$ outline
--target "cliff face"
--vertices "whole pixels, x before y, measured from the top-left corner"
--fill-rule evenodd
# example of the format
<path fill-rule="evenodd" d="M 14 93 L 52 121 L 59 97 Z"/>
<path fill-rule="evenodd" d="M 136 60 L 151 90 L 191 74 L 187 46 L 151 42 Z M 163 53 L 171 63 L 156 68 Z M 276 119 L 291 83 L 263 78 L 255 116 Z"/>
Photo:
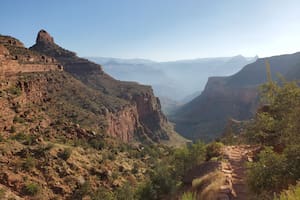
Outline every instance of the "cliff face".
<path fill-rule="evenodd" d="M 57 71 L 62 70 L 62 66 L 53 58 L 47 56 L 32 52 L 24 47 L 22 43 L 16 39 L 8 36 L 0 36 L 0 76 L 5 76 L 17 74 L 17 73 L 32 72 Z"/>
<path fill-rule="evenodd" d="M 266 74 L 265 59 L 258 59 L 257 61 L 244 67 L 240 72 L 228 77 L 213 77 L 209 79 L 205 88 L 201 95 L 185 105 L 175 113 L 172 119 L 176 124 L 176 130 L 180 133 L 184 133 L 184 136 L 191 139 L 198 139 L 211 140 L 219 136 L 222 132 L 229 118 L 233 118 L 239 120 L 245 120 L 252 117 L 259 104 L 258 88 L 260 84 L 266 82 Z M 272 78 L 276 81 L 278 80 L 277 74 L 279 73 L 284 76 L 289 80 L 294 79 L 298 75 L 291 76 L 291 72 L 296 72 L 300 67 L 300 53 L 295 53 L 295 54 L 276 56 L 267 58 L 271 65 Z"/>
<path fill-rule="evenodd" d="M 126 141 L 130 140 L 135 137 L 142 139 L 150 140 L 158 142 L 162 139 L 168 139 L 168 135 L 166 129 L 168 122 L 161 111 L 160 102 L 154 95 L 151 87 L 145 86 L 130 82 L 124 82 L 116 80 L 105 73 L 100 65 L 94 63 L 82 58 L 77 57 L 75 53 L 62 48 L 56 44 L 55 44 L 53 39 L 46 31 L 41 30 L 37 37 L 36 44 L 29 49 L 35 51 L 33 52 L 41 53 L 53 58 L 63 65 L 65 71 L 73 75 L 76 79 L 85 84 L 85 86 L 91 88 L 107 98 L 107 101 L 103 102 L 105 109 L 105 118 L 108 122 L 105 126 L 108 134 L 118 137 Z M 112 107 L 111 105 L 115 104 L 115 101 L 122 102 L 122 106 Z"/>

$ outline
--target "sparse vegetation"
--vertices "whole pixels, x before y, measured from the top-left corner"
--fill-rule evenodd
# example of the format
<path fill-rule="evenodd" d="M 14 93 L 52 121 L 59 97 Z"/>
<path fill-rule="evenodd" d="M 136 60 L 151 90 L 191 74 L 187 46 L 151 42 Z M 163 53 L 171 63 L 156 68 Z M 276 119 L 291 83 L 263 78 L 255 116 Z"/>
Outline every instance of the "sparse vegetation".
<path fill-rule="evenodd" d="M 91 200 L 115 200 L 115 198 L 113 192 L 107 190 L 107 189 L 100 187 L 96 192 L 92 194 L 91 198 L 93 199 Z"/>
<path fill-rule="evenodd" d="M 22 168 L 25 170 L 29 171 L 33 169 L 34 167 L 35 169 L 36 164 L 36 160 L 32 157 L 31 156 L 27 156 L 25 160 L 22 165 Z"/>
<path fill-rule="evenodd" d="M 12 125 L 10 129 L 10 133 L 15 133 L 16 131 L 16 127 Z"/>
<path fill-rule="evenodd" d="M 127 183 L 125 183 L 122 187 L 118 188 L 115 192 L 115 199 L 122 200 L 135 200 L 134 193 L 135 195 L 135 192 L 133 188 Z"/>
<path fill-rule="evenodd" d="M 182 195 L 181 200 L 196 200 L 197 199 L 195 194 L 192 192 L 186 192 Z"/>
<path fill-rule="evenodd" d="M 4 199 L 6 191 L 5 190 L 1 188 L 0 191 L 0 199 Z"/>
<path fill-rule="evenodd" d="M 16 86 L 12 86 L 6 91 L 9 93 L 16 96 L 20 96 L 22 92 L 21 88 Z"/>
<path fill-rule="evenodd" d="M 22 132 L 20 132 L 16 134 L 12 136 L 11 135 L 11 139 L 17 140 L 18 141 L 26 145 L 32 145 L 35 141 L 37 138 L 38 137 L 32 134 L 26 134 Z"/>
<path fill-rule="evenodd" d="M 58 152 L 58 157 L 59 157 L 66 161 L 67 160 L 68 160 L 72 153 L 72 150 L 70 148 L 66 148 L 62 151 Z"/>
<path fill-rule="evenodd" d="M 206 160 L 209 160 L 215 157 L 219 157 L 221 154 L 221 149 L 223 146 L 223 144 L 219 142 L 213 142 L 209 144 L 206 147 Z"/>
<path fill-rule="evenodd" d="M 274 200 L 299 200 L 300 198 L 300 183 L 299 183 L 295 186 L 290 186 L 288 190 L 286 190 L 282 191 L 280 195 L 279 196 L 274 198 Z"/>
<path fill-rule="evenodd" d="M 25 119 L 21 117 L 15 116 L 13 120 L 14 123 L 24 123 L 25 121 Z"/>
<path fill-rule="evenodd" d="M 40 186 L 39 188 L 38 184 L 34 183 L 29 183 L 25 185 L 23 189 L 25 195 L 28 195 L 33 196 L 37 195 L 40 190 Z"/>
<path fill-rule="evenodd" d="M 82 198 L 88 195 L 92 192 L 91 189 L 90 183 L 88 182 L 86 182 L 78 186 L 78 188 L 77 188 L 72 196 L 72 199 L 79 200 L 84 199 Z"/>

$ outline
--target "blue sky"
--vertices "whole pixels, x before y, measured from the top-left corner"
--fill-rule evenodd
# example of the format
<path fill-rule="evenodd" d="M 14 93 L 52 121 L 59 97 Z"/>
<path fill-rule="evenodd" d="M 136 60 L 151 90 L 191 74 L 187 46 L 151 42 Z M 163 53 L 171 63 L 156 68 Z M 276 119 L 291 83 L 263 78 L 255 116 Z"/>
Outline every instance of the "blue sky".
<path fill-rule="evenodd" d="M 81 56 L 93 56 L 131 58 L 144 58 L 156 60 L 174 60 L 207 57 L 230 56 L 240 54 L 247 56 L 259 55 L 261 57 L 300 51 L 300 0 L 180 0 L 0 0 L 0 34 L 11 35 L 19 39 L 28 47 L 34 43 L 37 32 L 42 28 L 48 31 L 59 45 L 76 52 Z"/>

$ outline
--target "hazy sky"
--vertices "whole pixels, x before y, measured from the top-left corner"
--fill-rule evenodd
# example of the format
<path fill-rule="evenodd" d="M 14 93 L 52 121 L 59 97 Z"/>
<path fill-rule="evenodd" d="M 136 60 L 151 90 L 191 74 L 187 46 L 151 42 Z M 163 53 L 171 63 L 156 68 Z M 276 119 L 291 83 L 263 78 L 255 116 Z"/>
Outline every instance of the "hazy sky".
<path fill-rule="evenodd" d="M 54 38 L 59 45 L 76 52 L 81 56 L 94 56 L 132 58 L 145 58 L 157 60 L 172 60 L 207 57 L 230 56 L 240 54 L 247 56 L 259 55 L 260 57 L 300 51 L 300 0 L 160 0 L 0 0 L 0 34 L 11 35 L 18 38 L 28 47 L 34 43 L 37 32 L 41 29 L 46 29 Z"/>

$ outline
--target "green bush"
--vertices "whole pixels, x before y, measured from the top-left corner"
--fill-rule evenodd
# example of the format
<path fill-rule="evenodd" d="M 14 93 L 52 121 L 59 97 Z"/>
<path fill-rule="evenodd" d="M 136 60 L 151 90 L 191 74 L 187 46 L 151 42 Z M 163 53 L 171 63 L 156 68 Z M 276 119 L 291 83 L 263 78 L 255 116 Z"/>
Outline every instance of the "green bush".
<path fill-rule="evenodd" d="M 249 163 L 249 169 L 247 173 L 247 178 L 248 184 L 251 190 L 256 194 L 260 194 L 266 191 L 271 193 L 276 191 L 280 191 L 283 185 L 286 185 L 285 181 L 287 181 L 286 177 L 287 173 L 286 168 L 286 159 L 283 155 L 275 153 L 271 148 L 267 148 L 259 154 L 259 162 Z"/>
<path fill-rule="evenodd" d="M 84 199 L 82 198 L 90 194 L 91 192 L 91 187 L 89 183 L 90 182 L 87 182 L 83 183 L 84 184 L 78 186 L 75 190 L 72 196 L 72 200 L 73 199 L 79 200 Z"/>
<path fill-rule="evenodd" d="M 171 166 L 167 164 L 163 164 L 161 163 L 155 167 L 153 171 L 151 171 L 150 175 L 150 179 L 143 184 L 139 186 L 139 187 L 136 193 L 137 199 L 154 200 L 164 199 L 169 196 L 169 198 L 173 195 L 176 190 L 177 185 L 177 181 L 172 172 Z"/>
<path fill-rule="evenodd" d="M 215 142 L 208 144 L 206 147 L 206 160 L 210 160 L 211 158 L 218 157 L 221 155 L 221 150 L 223 146 L 223 144 L 219 142 Z"/>
<path fill-rule="evenodd" d="M 178 177 L 182 177 L 187 171 L 195 166 L 200 164 L 205 161 L 206 152 L 205 143 L 199 141 L 187 147 L 180 148 L 175 150 L 173 157 L 173 163 L 175 167 L 176 174 Z"/>
<path fill-rule="evenodd" d="M 282 146 L 293 144 L 300 144 L 300 138 L 298 135 L 298 131 L 300 128 L 300 122 L 299 124 L 300 116 L 299 114 L 300 110 L 300 88 L 296 82 L 289 82 L 283 81 L 279 84 L 269 83 L 262 86 L 262 100 L 265 105 L 264 109 L 260 109 L 257 113 L 253 121 L 251 122 L 247 132 L 247 135 L 250 142 L 254 142 L 259 143 L 277 148 L 279 145 Z"/>
<path fill-rule="evenodd" d="M 25 121 L 25 119 L 17 116 L 15 116 L 13 120 L 14 123 L 24 123 Z"/>
<path fill-rule="evenodd" d="M 22 92 L 21 88 L 20 88 L 16 86 L 11 86 L 13 87 L 10 87 L 7 91 L 11 94 L 18 96 L 20 96 Z"/>
<path fill-rule="evenodd" d="M 131 171 L 132 174 L 137 174 L 139 171 L 139 165 L 136 163 L 135 162 Z"/>
<path fill-rule="evenodd" d="M 115 153 L 110 151 L 109 153 L 108 151 L 107 158 L 112 161 L 116 160 L 116 154 Z"/>
<path fill-rule="evenodd" d="M 286 159 L 287 168 L 288 172 L 288 178 L 292 180 L 300 180 L 300 144 L 296 144 L 298 145 L 291 145 L 286 148 L 283 153 L 285 155 Z"/>
<path fill-rule="evenodd" d="M 114 200 L 117 198 L 115 198 L 113 193 L 110 191 L 104 188 L 99 188 L 98 190 L 91 195 L 91 199 L 94 200 Z"/>
<path fill-rule="evenodd" d="M 28 171 L 31 170 L 36 167 L 36 161 L 33 157 L 29 156 L 27 156 L 27 157 L 23 163 L 22 166 L 23 169 Z"/>
<path fill-rule="evenodd" d="M 157 192 L 150 181 L 147 182 L 139 186 L 139 188 L 137 190 L 136 195 L 137 199 L 150 200 L 157 200 L 159 199 L 157 193 Z"/>
<path fill-rule="evenodd" d="M 258 155 L 259 161 L 249 164 L 248 179 L 249 186 L 255 193 L 267 196 L 268 194 L 272 196 L 272 192 L 278 192 L 290 184 L 294 183 L 300 179 L 300 139 L 299 135 L 300 125 L 300 86 L 295 82 L 290 82 L 282 81 L 282 83 L 278 84 L 271 82 L 262 86 L 262 98 L 264 106 L 259 109 L 253 121 L 249 122 L 249 126 L 247 129 L 246 135 L 250 143 L 259 143 L 262 147 L 270 146 L 273 148 L 267 148 Z M 285 199 L 284 194 L 281 199 Z"/>
<path fill-rule="evenodd" d="M 64 160 L 68 160 L 72 153 L 72 150 L 69 148 L 65 148 L 62 152 L 58 152 L 58 157 L 62 158 Z"/>
<path fill-rule="evenodd" d="M 28 145 L 32 145 L 35 141 L 37 137 L 37 136 L 30 134 L 26 134 L 22 132 L 21 132 L 11 137 L 11 138 L 23 143 L 23 144 Z"/>
<path fill-rule="evenodd" d="M 11 126 L 10 133 L 15 133 L 16 131 L 16 127 L 15 126 Z"/>
<path fill-rule="evenodd" d="M 299 200 L 300 198 L 300 182 L 295 186 L 290 186 L 288 190 L 286 190 L 282 191 L 280 195 L 279 196 L 274 198 L 274 200 Z"/>
<path fill-rule="evenodd" d="M 35 183 L 30 183 L 26 185 L 25 185 L 23 189 L 24 194 L 26 195 L 35 196 L 40 190 L 39 186 Z"/>
<path fill-rule="evenodd" d="M 134 200 L 134 192 L 132 187 L 127 183 L 125 184 L 121 187 L 117 189 L 114 193 L 115 194 L 115 198 L 118 200 Z"/>
<path fill-rule="evenodd" d="M 4 199 L 5 195 L 5 193 L 6 193 L 4 189 L 1 188 L 0 191 L 0 199 Z"/>
<path fill-rule="evenodd" d="M 104 143 L 103 139 L 98 139 L 94 138 L 92 139 L 88 142 L 91 146 L 92 147 L 95 149 L 100 150 L 102 150 L 105 146 L 105 141 Z"/>
<path fill-rule="evenodd" d="M 0 142 L 1 142 L 5 141 L 4 137 L 0 134 Z"/>

